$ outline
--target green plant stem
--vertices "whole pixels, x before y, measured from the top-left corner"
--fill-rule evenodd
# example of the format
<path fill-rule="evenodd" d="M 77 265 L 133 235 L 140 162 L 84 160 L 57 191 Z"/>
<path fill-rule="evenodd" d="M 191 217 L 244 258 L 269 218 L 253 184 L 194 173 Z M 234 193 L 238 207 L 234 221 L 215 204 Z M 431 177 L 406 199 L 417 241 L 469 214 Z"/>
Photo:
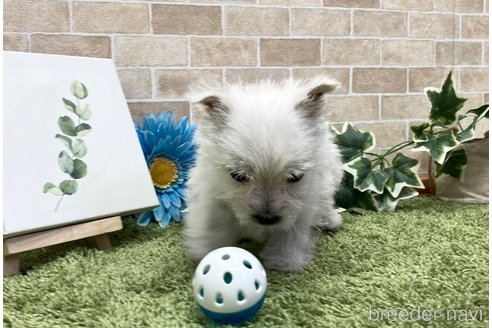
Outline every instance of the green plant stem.
<path fill-rule="evenodd" d="M 383 158 L 391 154 L 409 146 L 413 144 L 415 142 L 411 141 L 405 141 L 391 148 L 380 156 L 384 157 Z"/>
<path fill-rule="evenodd" d="M 77 102 L 77 106 L 79 109 L 80 105 L 80 100 L 77 98 L 76 97 Z M 81 120 L 79 115 L 76 114 L 78 119 L 78 121 L 77 125 L 80 125 L 80 120 Z"/>
<path fill-rule="evenodd" d="M 55 212 L 57 212 L 59 206 L 65 195 L 64 193 L 64 195 L 60 197 L 59 201 L 57 203 L 55 208 Z"/>
<path fill-rule="evenodd" d="M 398 151 L 414 143 L 413 141 L 405 141 L 391 148 L 382 154 L 370 153 L 369 151 L 363 154 L 373 156 L 377 157 L 373 159 L 372 158 L 371 163 L 375 163 L 374 166 L 379 165 L 380 169 L 384 169 L 385 165 L 386 164 L 390 166 L 390 162 L 386 159 L 386 157 L 393 153 Z"/>

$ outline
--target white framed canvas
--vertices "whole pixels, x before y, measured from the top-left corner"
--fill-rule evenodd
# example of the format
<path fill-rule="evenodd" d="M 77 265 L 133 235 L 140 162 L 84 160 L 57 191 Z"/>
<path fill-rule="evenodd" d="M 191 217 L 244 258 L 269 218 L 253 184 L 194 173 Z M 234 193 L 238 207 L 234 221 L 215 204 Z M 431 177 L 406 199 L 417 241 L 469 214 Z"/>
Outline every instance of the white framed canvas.
<path fill-rule="evenodd" d="M 15 235 L 116 215 L 124 215 L 148 210 L 157 206 L 158 202 L 148 170 L 113 62 L 106 59 L 25 53 L 4 51 L 4 238 Z"/>

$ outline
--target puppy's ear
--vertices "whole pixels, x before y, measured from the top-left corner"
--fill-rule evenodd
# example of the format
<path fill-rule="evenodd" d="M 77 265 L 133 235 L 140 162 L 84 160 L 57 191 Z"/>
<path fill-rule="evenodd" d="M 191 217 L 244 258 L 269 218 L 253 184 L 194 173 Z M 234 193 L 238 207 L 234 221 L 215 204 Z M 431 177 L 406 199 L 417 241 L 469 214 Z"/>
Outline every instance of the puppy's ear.
<path fill-rule="evenodd" d="M 216 83 L 203 80 L 200 80 L 193 85 L 184 96 L 190 101 L 192 108 L 192 114 L 193 118 L 204 123 L 211 123 L 212 125 L 221 126 L 226 122 L 229 116 L 230 110 L 229 106 L 226 105 L 221 96 L 223 92 L 222 85 Z"/>
<path fill-rule="evenodd" d="M 209 95 L 195 103 L 195 107 L 199 112 L 199 116 L 212 121 L 218 125 L 222 125 L 226 123 L 228 116 L 230 112 L 230 108 L 217 96 L 213 95 Z"/>
<path fill-rule="evenodd" d="M 308 84 L 308 90 L 306 97 L 301 101 L 297 105 L 297 109 L 303 112 L 306 117 L 315 118 L 319 117 L 325 104 L 326 100 L 326 94 L 330 93 L 334 91 L 339 87 L 339 83 L 333 80 L 329 79 L 318 78 L 312 81 L 312 83 Z"/>

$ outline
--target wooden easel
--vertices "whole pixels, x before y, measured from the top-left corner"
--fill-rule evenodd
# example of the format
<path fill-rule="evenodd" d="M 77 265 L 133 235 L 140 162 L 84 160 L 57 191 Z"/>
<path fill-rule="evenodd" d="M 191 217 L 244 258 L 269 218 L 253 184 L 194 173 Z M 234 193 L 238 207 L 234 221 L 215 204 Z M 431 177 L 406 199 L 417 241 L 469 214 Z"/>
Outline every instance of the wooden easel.
<path fill-rule="evenodd" d="M 24 235 L 8 238 L 3 241 L 3 270 L 4 274 L 11 274 L 19 272 L 20 260 L 20 253 L 36 249 L 72 241 L 82 239 L 86 239 L 88 246 L 97 248 L 102 250 L 112 248 L 107 233 L 122 229 L 122 221 L 119 215 L 114 217 L 106 218 L 84 223 L 72 225 Z"/>

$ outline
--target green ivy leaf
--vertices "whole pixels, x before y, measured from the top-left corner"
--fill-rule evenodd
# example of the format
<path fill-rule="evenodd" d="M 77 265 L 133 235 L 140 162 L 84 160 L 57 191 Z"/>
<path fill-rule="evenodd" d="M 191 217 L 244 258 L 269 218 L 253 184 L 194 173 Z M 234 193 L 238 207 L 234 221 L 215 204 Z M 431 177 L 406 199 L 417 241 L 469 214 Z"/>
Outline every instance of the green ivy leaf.
<path fill-rule="evenodd" d="M 475 133 L 476 123 L 484 117 L 488 118 L 489 109 L 489 105 L 487 104 L 475 109 L 470 110 L 465 114 L 472 114 L 475 116 L 469 126 L 461 132 L 457 134 L 456 139 L 461 143 L 471 140 L 475 137 Z M 460 120 L 464 119 L 468 116 L 460 116 Z"/>
<path fill-rule="evenodd" d="M 74 168 L 70 176 L 75 179 L 78 179 L 82 178 L 87 175 L 87 166 L 83 161 L 79 159 L 75 159 L 74 162 Z"/>
<path fill-rule="evenodd" d="M 428 140 L 424 142 L 417 142 L 415 147 L 411 151 L 428 151 L 437 163 L 442 164 L 444 161 L 447 153 L 453 149 L 459 144 L 458 141 L 451 130 L 446 130 L 433 135 L 428 134 Z"/>
<path fill-rule="evenodd" d="M 71 83 L 71 92 L 75 97 L 79 99 L 83 99 L 87 97 L 88 95 L 88 91 L 84 84 L 76 80 Z"/>
<path fill-rule="evenodd" d="M 470 113 L 473 114 L 477 116 L 477 120 L 481 119 L 483 117 L 489 118 L 489 104 L 485 104 L 478 108 L 467 111 L 466 115 Z"/>
<path fill-rule="evenodd" d="M 55 137 L 57 139 L 61 141 L 67 148 L 67 149 L 72 150 L 72 142 L 71 138 L 68 137 L 60 134 L 56 134 Z"/>
<path fill-rule="evenodd" d="M 71 146 L 71 150 L 74 156 L 78 158 L 80 158 L 84 157 L 87 153 L 87 147 L 85 143 L 82 139 L 75 139 L 72 144 Z"/>
<path fill-rule="evenodd" d="M 347 163 L 363 155 L 364 151 L 370 151 L 374 146 L 374 137 L 373 133 L 363 132 L 350 123 L 345 123 L 341 133 L 339 133 L 334 129 L 336 132 L 333 139 L 334 142 L 338 147 L 342 156 L 343 163 Z"/>
<path fill-rule="evenodd" d="M 413 141 L 416 142 L 424 142 L 428 140 L 428 133 L 425 132 L 425 131 L 430 125 L 429 123 L 425 122 L 419 125 L 411 126 L 410 128 L 414 135 L 413 137 Z"/>
<path fill-rule="evenodd" d="M 397 197 L 393 197 L 393 196 L 389 191 L 385 190 L 383 194 L 377 195 L 374 197 L 377 204 L 377 208 L 378 212 L 393 213 L 399 201 L 411 198 L 417 196 L 418 192 L 413 189 L 409 187 L 403 187 Z"/>
<path fill-rule="evenodd" d="M 82 104 L 84 105 L 77 106 L 75 109 L 75 113 L 83 120 L 89 120 L 92 114 L 90 107 L 88 104 Z"/>
<path fill-rule="evenodd" d="M 65 180 L 60 183 L 59 188 L 63 193 L 63 194 L 70 195 L 76 193 L 78 185 L 76 180 Z"/>
<path fill-rule="evenodd" d="M 76 136 L 77 134 L 75 130 L 75 124 L 71 118 L 67 116 L 62 116 L 64 117 L 60 117 L 58 121 L 58 125 L 62 132 L 67 135 L 70 136 Z"/>
<path fill-rule="evenodd" d="M 389 192 L 393 198 L 397 198 L 398 196 L 405 187 L 424 188 L 424 186 L 418 175 L 419 161 L 415 159 L 409 157 L 399 152 L 394 158 L 392 162 L 392 166 L 385 168 L 384 171 L 389 178 L 387 179 L 385 187 Z"/>
<path fill-rule="evenodd" d="M 459 143 L 461 143 L 471 140 L 475 137 L 475 127 L 477 126 L 473 123 L 471 123 L 468 127 L 456 135 L 456 138 Z"/>
<path fill-rule="evenodd" d="M 335 200 L 336 206 L 347 210 L 362 213 L 368 210 L 373 211 L 377 210 L 374 198 L 369 191 L 362 192 L 354 188 L 354 181 L 352 175 L 346 172 L 345 173 L 342 182 L 340 186 L 335 195 Z"/>
<path fill-rule="evenodd" d="M 49 182 L 45 184 L 43 188 L 43 193 L 47 193 L 47 192 L 57 196 L 62 196 L 63 194 L 62 190 L 55 185 L 56 184 L 50 183 Z"/>
<path fill-rule="evenodd" d="M 456 122 L 457 119 L 456 114 L 463 106 L 466 100 L 465 98 L 457 98 L 453 85 L 452 76 L 452 72 L 450 72 L 447 77 L 442 86 L 441 92 L 439 92 L 434 89 L 429 88 L 425 90 L 428 98 L 432 105 L 431 112 L 429 117 L 431 122 L 443 126 L 448 126 Z"/>
<path fill-rule="evenodd" d="M 463 181 L 464 175 L 464 171 L 466 167 L 467 163 L 467 156 L 466 151 L 462 148 L 456 149 L 448 153 L 446 160 L 443 164 L 436 164 L 436 177 L 438 177 L 442 174 L 446 174 Z"/>
<path fill-rule="evenodd" d="M 75 131 L 79 137 L 87 135 L 91 130 L 91 126 L 89 124 L 85 123 L 80 123 L 75 129 Z"/>
<path fill-rule="evenodd" d="M 74 162 L 73 160 L 66 151 L 62 151 L 59 155 L 58 160 L 59 165 L 62 171 L 65 173 L 71 174 L 73 172 L 74 168 Z"/>
<path fill-rule="evenodd" d="M 368 190 L 380 194 L 384 191 L 384 186 L 388 177 L 386 173 L 378 169 L 374 169 L 371 162 L 368 158 L 364 157 L 359 157 L 349 163 L 344 167 L 345 171 L 351 174 L 354 178 L 354 187 L 363 192 Z"/>
<path fill-rule="evenodd" d="M 64 105 L 64 107 L 68 110 L 73 113 L 75 113 L 76 107 L 76 105 L 72 102 L 69 100 L 65 98 L 62 98 Z"/>

